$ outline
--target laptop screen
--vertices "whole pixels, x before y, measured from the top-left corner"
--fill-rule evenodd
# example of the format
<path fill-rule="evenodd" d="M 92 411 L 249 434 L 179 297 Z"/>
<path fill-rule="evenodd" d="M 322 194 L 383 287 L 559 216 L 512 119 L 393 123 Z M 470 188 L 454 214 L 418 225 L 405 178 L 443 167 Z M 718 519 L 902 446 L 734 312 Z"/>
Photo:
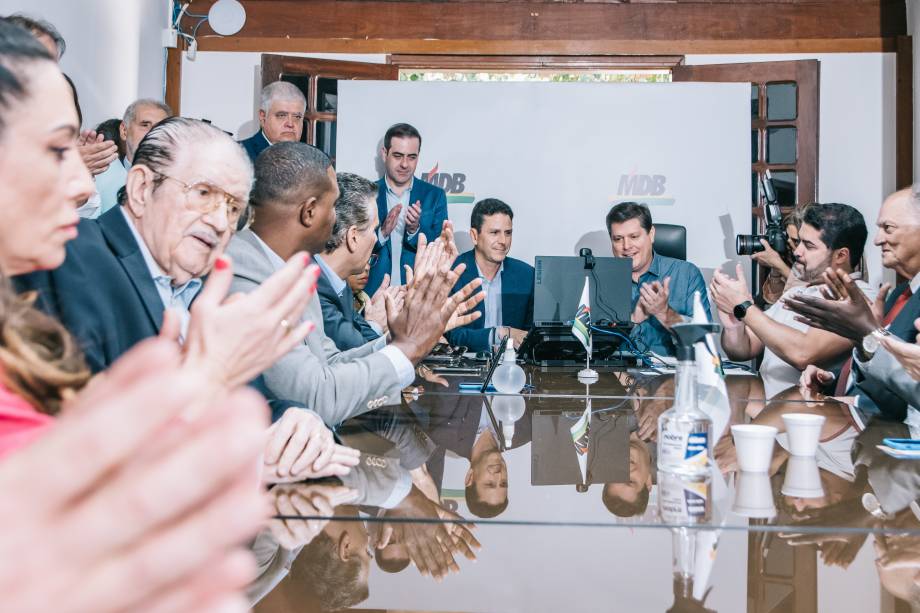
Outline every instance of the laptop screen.
<path fill-rule="evenodd" d="M 591 317 L 594 322 L 604 319 L 614 322 L 629 322 L 631 313 L 631 284 L 632 258 L 596 257 L 593 271 L 584 269 L 584 258 L 578 256 L 537 256 L 535 262 L 534 326 L 563 325 L 573 320 L 578 308 L 586 276 L 589 278 Z"/>

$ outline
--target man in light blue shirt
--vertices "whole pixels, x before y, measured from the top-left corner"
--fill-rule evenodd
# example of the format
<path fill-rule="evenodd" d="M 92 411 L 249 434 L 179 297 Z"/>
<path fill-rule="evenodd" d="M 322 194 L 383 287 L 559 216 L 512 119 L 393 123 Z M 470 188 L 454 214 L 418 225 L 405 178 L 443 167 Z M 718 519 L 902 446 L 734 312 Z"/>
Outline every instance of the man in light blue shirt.
<path fill-rule="evenodd" d="M 110 164 L 107 170 L 96 177 L 96 189 L 101 199 L 101 206 L 96 216 L 103 214 L 118 204 L 118 192 L 125 184 L 127 175 L 139 143 L 154 125 L 166 118 L 174 115 L 168 104 L 152 99 L 139 99 L 130 104 L 127 108 L 119 128 L 120 134 L 125 146 L 125 157 Z"/>

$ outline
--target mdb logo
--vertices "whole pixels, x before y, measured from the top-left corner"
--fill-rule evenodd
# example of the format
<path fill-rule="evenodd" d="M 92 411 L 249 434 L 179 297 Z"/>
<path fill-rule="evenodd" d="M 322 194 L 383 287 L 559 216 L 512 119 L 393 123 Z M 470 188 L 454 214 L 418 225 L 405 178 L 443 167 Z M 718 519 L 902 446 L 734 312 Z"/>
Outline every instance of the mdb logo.
<path fill-rule="evenodd" d="M 467 175 L 463 173 L 451 173 L 439 172 L 439 166 L 437 163 L 434 168 L 427 173 L 422 173 L 422 179 L 444 189 L 447 194 L 447 198 L 448 204 L 472 204 L 475 200 L 475 194 L 465 191 L 467 179 Z"/>
<path fill-rule="evenodd" d="M 611 200 L 611 204 L 629 201 L 635 201 L 651 205 L 673 205 L 675 201 L 674 197 L 670 197 L 666 194 L 667 184 L 667 176 L 659 174 L 641 174 L 633 171 L 632 173 L 621 175 L 618 183 L 617 194 Z"/>

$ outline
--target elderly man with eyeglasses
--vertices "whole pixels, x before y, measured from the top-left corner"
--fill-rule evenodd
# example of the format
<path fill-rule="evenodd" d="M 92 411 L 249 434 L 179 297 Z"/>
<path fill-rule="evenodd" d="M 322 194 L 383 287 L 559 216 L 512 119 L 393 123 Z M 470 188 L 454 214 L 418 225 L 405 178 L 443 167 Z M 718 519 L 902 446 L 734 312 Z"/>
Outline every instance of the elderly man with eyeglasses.
<path fill-rule="evenodd" d="M 240 142 L 253 163 L 261 152 L 275 143 L 287 141 L 300 141 L 302 136 L 306 106 L 306 100 L 301 90 L 289 82 L 275 81 L 265 86 L 261 93 L 259 116 L 260 130 L 253 136 Z"/>
<path fill-rule="evenodd" d="M 80 342 L 92 372 L 102 372 L 131 347 L 151 336 L 167 337 L 181 344 L 184 363 L 195 365 L 206 373 L 200 385 L 218 390 L 237 388 L 250 382 L 273 402 L 259 375 L 305 338 L 314 326 L 302 316 L 315 291 L 319 270 L 304 251 L 296 254 L 255 292 L 225 301 L 233 278 L 233 263 L 223 253 L 234 232 L 248 225 L 253 169 L 243 150 L 226 133 L 201 121 L 172 116 L 154 127 L 139 144 L 117 206 L 96 220 L 83 220 L 78 227 L 79 236 L 68 244 L 64 265 L 52 271 L 35 273 L 13 280 L 18 290 L 38 291 L 38 305 L 58 318 Z M 276 401 L 271 405 L 277 421 L 271 430 L 265 453 L 265 481 L 280 482 L 346 473 L 357 461 L 358 453 L 337 445 L 317 414 L 294 403 Z"/>

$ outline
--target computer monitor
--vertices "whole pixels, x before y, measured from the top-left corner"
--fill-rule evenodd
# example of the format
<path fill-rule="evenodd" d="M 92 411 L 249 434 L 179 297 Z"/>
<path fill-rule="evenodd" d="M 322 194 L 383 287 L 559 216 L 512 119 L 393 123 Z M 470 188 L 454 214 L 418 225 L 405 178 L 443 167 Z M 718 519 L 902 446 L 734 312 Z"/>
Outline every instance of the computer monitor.
<path fill-rule="evenodd" d="M 589 270 L 585 270 L 585 258 L 578 256 L 536 256 L 535 264 L 534 325 L 538 327 L 564 324 L 573 320 L 578 308 L 586 276 L 589 280 L 591 317 L 592 321 L 608 320 L 613 323 L 629 322 L 631 315 L 631 286 L 632 258 L 594 257 L 595 267 Z"/>

